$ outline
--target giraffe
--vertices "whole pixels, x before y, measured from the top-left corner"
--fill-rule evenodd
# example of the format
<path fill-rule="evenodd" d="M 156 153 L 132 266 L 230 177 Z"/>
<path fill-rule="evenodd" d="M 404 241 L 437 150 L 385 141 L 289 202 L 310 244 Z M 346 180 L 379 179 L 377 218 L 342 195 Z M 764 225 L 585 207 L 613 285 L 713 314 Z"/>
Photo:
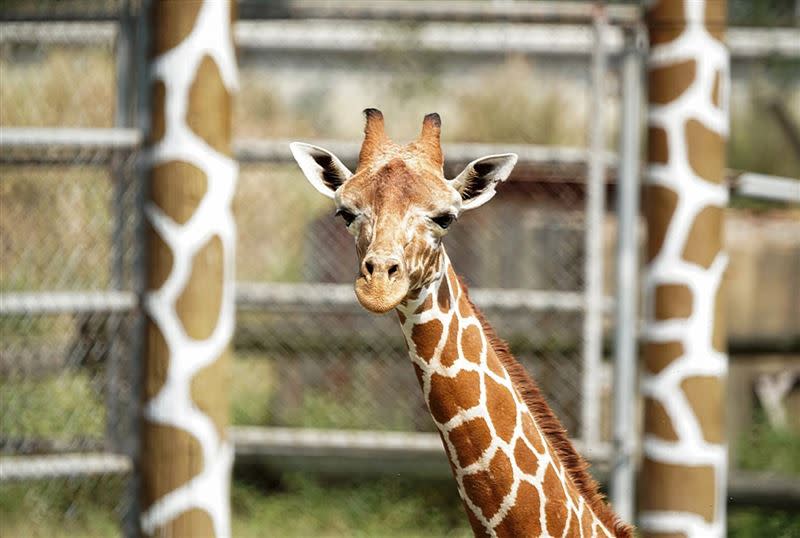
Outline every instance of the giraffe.
<path fill-rule="evenodd" d="M 152 74 L 153 119 L 145 155 L 150 171 L 150 198 L 144 210 L 149 232 L 148 282 L 143 306 L 147 316 L 141 460 L 142 480 L 140 526 L 143 536 L 230 536 L 229 483 L 234 451 L 227 433 L 227 383 L 230 358 L 229 345 L 234 329 L 234 249 L 236 230 L 231 206 L 239 167 L 231 155 L 231 95 L 237 88 L 236 61 L 231 29 L 233 3 L 228 0 L 205 0 L 201 2 L 157 1 L 151 6 L 154 23 Z"/>
<path fill-rule="evenodd" d="M 648 144 L 649 162 L 645 180 L 645 211 L 648 222 L 647 265 L 644 276 L 643 346 L 645 359 L 641 385 L 645 415 L 639 510 L 639 525 L 645 536 L 721 537 L 725 535 L 727 455 L 723 427 L 727 362 L 721 306 L 723 275 L 729 258 L 721 250 L 723 211 L 729 196 L 723 178 L 729 102 L 729 55 L 723 41 L 726 16 L 725 0 L 663 0 L 649 4 L 646 18 L 650 32 Z"/>
<path fill-rule="evenodd" d="M 437 113 L 425 116 L 420 137 L 406 145 L 395 144 L 385 133 L 383 115 L 377 109 L 366 109 L 365 135 L 354 174 L 334 155 L 321 147 L 295 142 L 290 147 L 305 176 L 318 191 L 336 201 L 336 214 L 354 237 L 360 266 L 354 289 L 361 305 L 373 313 L 396 311 L 414 369 L 433 420 L 439 432 L 471 526 L 476 536 L 572 536 L 577 537 L 632 536 L 632 528 L 620 521 L 600 495 L 583 459 L 578 455 L 535 384 L 469 299 L 467 287 L 454 271 L 441 241 L 461 213 L 479 207 L 494 196 L 496 184 L 508 177 L 518 157 L 513 154 L 490 155 L 471 162 L 455 179 L 445 180 L 440 142 L 441 120 Z"/>

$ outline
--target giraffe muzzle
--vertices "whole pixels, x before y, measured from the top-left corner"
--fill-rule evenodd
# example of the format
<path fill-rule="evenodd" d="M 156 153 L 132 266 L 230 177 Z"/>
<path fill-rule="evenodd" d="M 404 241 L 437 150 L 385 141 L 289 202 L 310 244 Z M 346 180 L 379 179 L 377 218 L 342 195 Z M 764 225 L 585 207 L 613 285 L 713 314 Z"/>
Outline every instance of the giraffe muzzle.
<path fill-rule="evenodd" d="M 409 280 L 402 262 L 399 258 L 389 256 L 367 255 L 362 262 L 360 274 L 355 284 L 355 289 L 357 297 L 362 306 L 373 313 L 384 313 L 396 307 L 406 296 L 409 290 Z"/>

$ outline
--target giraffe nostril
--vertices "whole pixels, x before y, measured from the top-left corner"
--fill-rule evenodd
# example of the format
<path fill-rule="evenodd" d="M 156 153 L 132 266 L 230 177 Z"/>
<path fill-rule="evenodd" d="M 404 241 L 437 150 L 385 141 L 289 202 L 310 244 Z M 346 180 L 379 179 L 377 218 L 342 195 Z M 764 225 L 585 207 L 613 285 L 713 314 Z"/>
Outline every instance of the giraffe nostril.
<path fill-rule="evenodd" d="M 388 271 L 388 275 L 390 278 L 394 276 L 398 273 L 399 269 L 399 268 L 398 264 L 394 264 L 389 267 Z"/>
<path fill-rule="evenodd" d="M 373 262 L 367 261 L 365 263 L 365 268 L 367 272 L 367 274 L 371 276 L 373 272 L 374 268 Z"/>

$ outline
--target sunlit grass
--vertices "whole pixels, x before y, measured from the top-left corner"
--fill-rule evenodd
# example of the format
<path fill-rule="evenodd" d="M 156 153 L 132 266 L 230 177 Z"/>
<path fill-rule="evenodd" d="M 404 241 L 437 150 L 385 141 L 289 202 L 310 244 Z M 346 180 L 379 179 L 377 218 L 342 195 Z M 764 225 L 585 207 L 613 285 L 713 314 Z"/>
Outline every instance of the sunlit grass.
<path fill-rule="evenodd" d="M 115 89 L 114 61 L 110 50 L 100 50 L 85 48 L 60 49 L 49 47 L 38 50 L 16 49 L 5 47 L 0 56 L 0 126 L 59 126 L 82 127 L 108 127 L 112 126 Z"/>
<path fill-rule="evenodd" d="M 61 374 L 40 379 L 9 377 L 0 378 L 0 407 L 2 414 L 0 421 L 0 437 L 15 439 L 47 439 L 66 440 L 77 437 L 102 438 L 105 426 L 105 408 L 100 387 L 94 383 L 89 373 L 80 371 Z"/>
<path fill-rule="evenodd" d="M 283 476 L 282 490 L 267 493 L 258 487 L 238 483 L 233 492 L 233 536 L 245 538 L 262 536 L 267 528 L 277 536 L 294 537 L 421 537 L 465 537 L 472 536 L 454 485 L 447 482 L 417 482 L 394 478 L 385 478 L 339 483 L 323 482 L 308 475 L 292 474 Z"/>

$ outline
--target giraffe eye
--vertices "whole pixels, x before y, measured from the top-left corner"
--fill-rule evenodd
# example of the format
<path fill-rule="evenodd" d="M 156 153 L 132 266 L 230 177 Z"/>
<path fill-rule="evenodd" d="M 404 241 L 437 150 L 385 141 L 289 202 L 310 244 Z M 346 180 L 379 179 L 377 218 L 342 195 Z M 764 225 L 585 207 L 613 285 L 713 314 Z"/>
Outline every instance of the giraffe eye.
<path fill-rule="evenodd" d="M 344 221 L 347 227 L 356 219 L 356 215 L 349 211 L 341 208 L 336 211 L 336 216 L 340 216 Z"/>
<path fill-rule="evenodd" d="M 435 217 L 431 217 L 431 220 L 440 227 L 444 229 L 448 228 L 454 220 L 454 215 L 447 213 L 446 214 L 442 214 Z"/>

